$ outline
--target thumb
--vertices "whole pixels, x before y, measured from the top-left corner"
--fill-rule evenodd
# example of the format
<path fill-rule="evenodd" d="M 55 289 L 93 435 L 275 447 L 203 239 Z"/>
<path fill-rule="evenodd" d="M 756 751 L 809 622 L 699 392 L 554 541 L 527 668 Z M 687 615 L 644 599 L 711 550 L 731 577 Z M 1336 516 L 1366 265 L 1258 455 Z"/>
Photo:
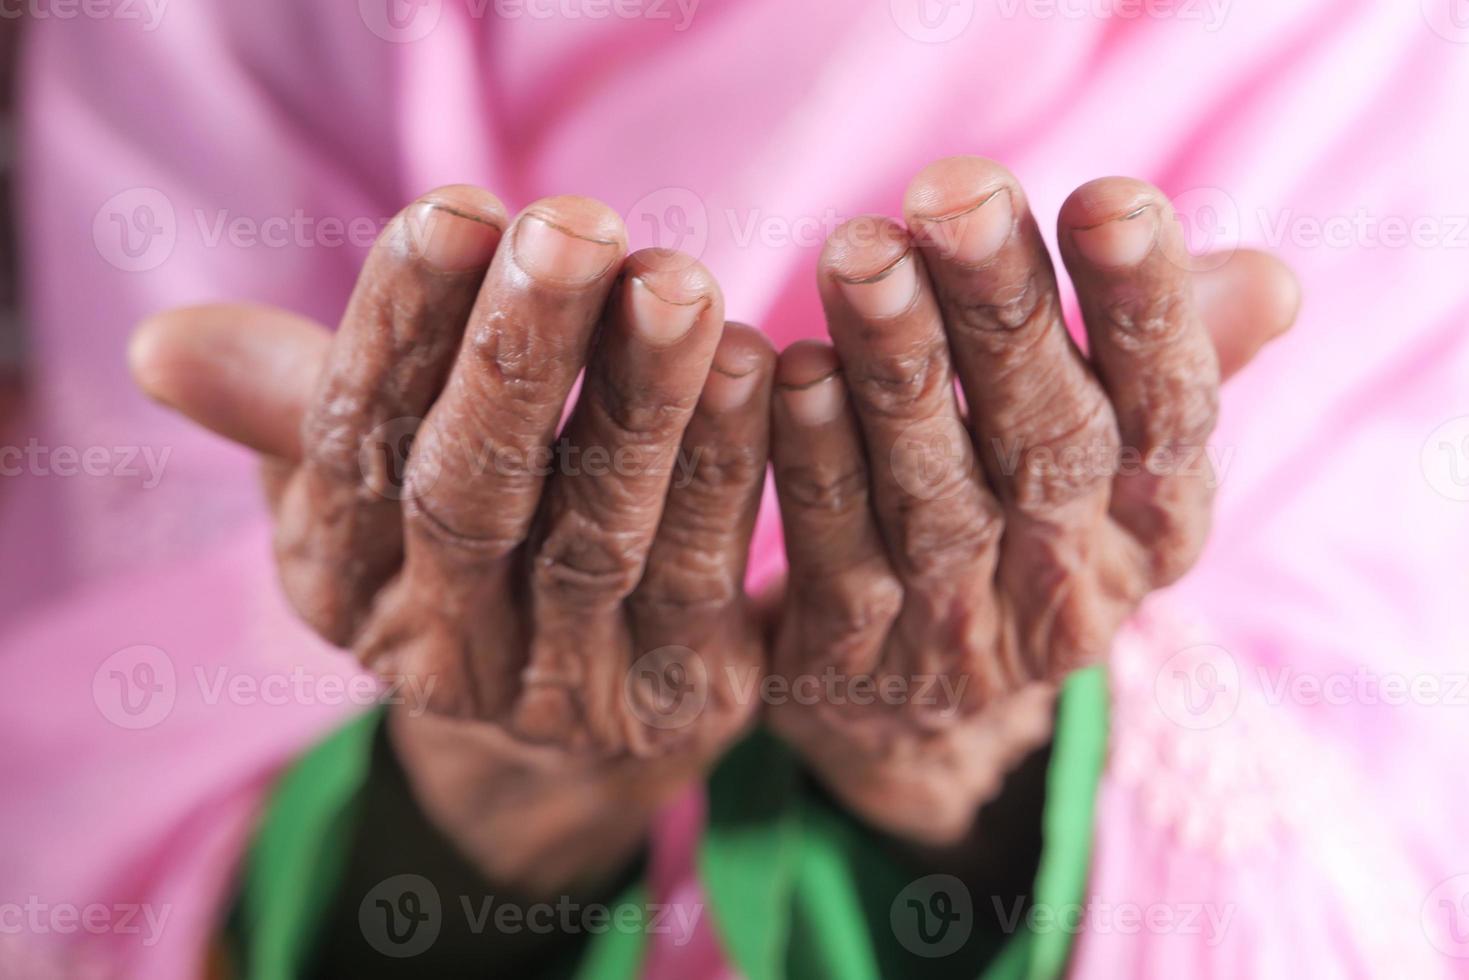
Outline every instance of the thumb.
<path fill-rule="evenodd" d="M 1194 296 L 1197 309 L 1213 341 L 1218 357 L 1222 376 L 1227 379 L 1248 364 L 1265 344 L 1287 331 L 1295 321 L 1301 302 L 1301 290 L 1295 275 L 1284 262 L 1267 253 L 1242 249 L 1218 265 L 1207 256 L 1200 261 L 1201 270 L 1193 272 Z"/>
<path fill-rule="evenodd" d="M 297 461 L 301 457 L 300 429 L 331 342 L 331 332 L 310 319 L 273 307 L 245 304 L 218 304 L 169 310 L 149 318 L 136 329 L 129 343 L 128 361 L 134 380 L 147 395 L 216 433 L 266 455 Z"/>

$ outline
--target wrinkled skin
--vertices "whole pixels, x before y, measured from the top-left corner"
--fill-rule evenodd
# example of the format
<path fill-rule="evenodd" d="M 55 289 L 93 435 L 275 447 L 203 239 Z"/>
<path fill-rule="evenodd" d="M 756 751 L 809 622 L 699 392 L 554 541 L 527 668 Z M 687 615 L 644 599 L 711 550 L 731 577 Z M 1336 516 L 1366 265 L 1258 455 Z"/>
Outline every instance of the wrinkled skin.
<path fill-rule="evenodd" d="M 659 250 L 626 256 L 621 221 L 606 207 L 579 197 L 540 200 L 511 222 L 495 197 L 471 187 L 441 188 L 399 214 L 370 255 L 337 334 L 281 310 L 233 305 L 170 311 L 140 327 L 130 358 L 143 389 L 199 422 L 262 453 L 284 591 L 305 622 L 379 672 L 433 681 L 428 703 L 391 711 L 389 731 L 425 811 L 493 881 L 543 894 L 613 875 L 642 840 L 654 808 L 706 771 L 762 707 L 739 682 L 763 675 L 946 681 L 952 695 L 877 703 L 772 701 L 769 720 L 862 819 L 921 843 L 959 841 L 1016 759 L 1048 737 L 1054 684 L 1069 670 L 1103 657 L 1115 628 L 1149 590 L 1175 579 L 1195 559 L 1206 531 L 1211 480 L 1199 472 L 1121 472 L 1106 462 L 1122 448 L 1199 447 L 1213 425 L 1220 372 L 1236 369 L 1294 316 L 1294 282 L 1274 260 L 1244 252 L 1208 274 L 1190 273 L 1163 195 L 1135 181 L 1107 180 L 1082 187 L 1062 210 L 1061 246 L 1088 321 L 1090 361 L 1066 337 L 1049 260 L 1016 180 L 990 162 L 964 158 L 934 164 L 909 188 L 906 223 L 859 219 L 835 233 L 823 254 L 819 281 L 834 344 L 799 342 L 778 358 L 758 330 L 725 322 L 715 279 L 694 260 Z M 769 449 L 774 466 L 792 572 L 769 623 L 741 589 Z M 1081 470 L 1030 466 L 1032 450 L 1088 449 Z M 1150 229 L 1139 246 L 1108 222 Z"/>
<path fill-rule="evenodd" d="M 924 844 L 951 844 L 969 831 L 977 807 L 994 795 L 1009 767 L 1047 738 L 1056 683 L 1070 671 L 1103 659 L 1116 630 L 1149 591 L 1173 582 L 1196 560 L 1206 535 L 1214 480 L 1204 448 L 1216 420 L 1221 355 L 1232 370 L 1259 345 L 1247 332 L 1282 329 L 1294 314 L 1289 275 L 1259 256 L 1276 280 L 1261 322 L 1233 332 L 1219 354 L 1196 304 L 1192 263 L 1166 197 L 1141 181 L 1105 178 L 1077 189 L 1060 211 L 1058 238 L 1085 320 L 1089 357 L 1069 339 L 1051 260 L 1018 181 L 998 164 L 956 157 L 926 168 L 906 192 L 905 225 L 883 218 L 855 219 L 833 233 L 820 260 L 820 286 L 833 345 L 803 341 L 781 354 L 771 447 L 790 563 L 790 584 L 774 648 L 774 669 L 787 677 L 832 676 L 868 682 L 865 704 L 854 681 L 815 705 L 778 704 L 771 720 L 850 807 L 881 827 Z M 885 687 L 901 697 L 873 697 Z"/>
<path fill-rule="evenodd" d="M 314 350 L 320 376 L 294 423 L 284 408 L 275 431 L 243 434 L 268 454 L 267 485 L 277 519 L 276 548 L 285 594 L 309 625 L 383 675 L 416 677 L 429 700 L 392 716 L 399 752 L 432 814 L 499 880 L 548 891 L 599 862 L 611 869 L 636 844 L 649 812 L 705 769 L 752 718 L 756 704 L 737 702 L 724 679 L 761 670 L 764 644 L 741 587 L 766 467 L 769 393 L 776 354 L 758 330 L 726 322 L 714 279 L 691 258 L 657 250 L 626 256 L 623 223 L 605 206 L 578 197 L 540 200 L 510 223 L 497 199 L 470 187 L 435 191 L 397 217 L 372 251 L 336 336 L 276 311 L 230 308 L 178 311 L 145 327 L 134 347 L 135 368 L 150 391 L 227 433 L 234 406 L 195 405 L 201 392 L 172 390 L 224 361 L 259 358 L 261 321 L 280 346 Z M 702 667 L 697 702 L 669 704 L 668 679 L 688 684 Z M 557 443 L 563 410 L 584 365 L 587 374 Z M 256 336 L 241 337 L 243 319 L 255 320 Z"/>

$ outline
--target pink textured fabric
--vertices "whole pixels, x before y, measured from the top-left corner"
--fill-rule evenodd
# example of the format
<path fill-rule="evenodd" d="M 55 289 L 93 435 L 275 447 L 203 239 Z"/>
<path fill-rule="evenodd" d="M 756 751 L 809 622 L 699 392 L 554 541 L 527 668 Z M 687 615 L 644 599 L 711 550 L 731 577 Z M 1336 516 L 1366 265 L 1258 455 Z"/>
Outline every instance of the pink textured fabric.
<path fill-rule="evenodd" d="M 1045 228 L 1072 187 L 1108 172 L 1147 177 L 1175 197 L 1198 242 L 1275 247 L 1300 271 L 1308 299 L 1298 328 L 1227 389 L 1216 447 L 1222 475 L 1214 540 L 1198 570 L 1147 607 L 1119 641 L 1113 672 L 1116 708 L 1088 907 L 1072 971 L 1080 977 L 1469 975 L 1469 849 L 1462 837 L 1469 796 L 1458 764 L 1469 728 L 1462 621 L 1468 500 L 1469 230 L 1468 25 L 1456 0 L 1104 3 L 741 0 L 717 5 L 644 4 L 644 17 L 595 16 L 614 5 L 193 0 L 152 16 L 37 20 L 24 68 L 23 209 L 37 402 L 19 445 L 104 449 L 90 477 L 53 454 L 0 485 L 0 600 L 11 695 L 1 718 L 0 905 L 41 907 L 46 928 L 0 928 L 0 975 L 193 976 L 271 774 L 354 707 L 329 679 L 354 677 L 354 667 L 295 626 L 276 595 L 251 461 L 133 394 L 122 361 L 129 324 L 157 307 L 225 298 L 267 300 L 335 322 L 368 242 L 361 229 L 438 183 L 483 183 L 517 207 L 550 192 L 596 195 L 626 213 L 632 242 L 695 250 L 723 283 L 730 316 L 762 325 L 780 345 L 823 329 L 812 274 L 820 240 L 843 216 L 898 209 L 903 185 L 928 160 L 955 152 L 994 156 L 1020 175 Z M 50 912 L 96 904 L 170 911 L 157 932 L 63 928 Z M 663 894 L 686 897 L 691 800 L 671 823 L 654 870 Z M 658 950 L 649 969 L 663 976 L 713 976 L 723 969 L 707 934 L 684 950 Z M 783 560 L 773 509 L 767 507 L 756 541 L 755 579 L 777 574 Z M 253 693 L 220 694 L 223 676 L 267 681 Z M 304 674 L 284 703 L 264 693 Z"/>

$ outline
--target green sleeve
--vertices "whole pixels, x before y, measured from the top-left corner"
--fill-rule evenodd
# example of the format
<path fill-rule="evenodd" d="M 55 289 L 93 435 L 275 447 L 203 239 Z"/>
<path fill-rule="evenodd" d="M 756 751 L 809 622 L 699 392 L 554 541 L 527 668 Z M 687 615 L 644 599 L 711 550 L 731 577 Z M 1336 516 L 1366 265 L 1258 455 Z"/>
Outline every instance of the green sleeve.
<path fill-rule="evenodd" d="M 1072 935 L 1062 930 L 1000 934 L 976 930 L 968 896 L 955 893 L 956 879 L 929 875 L 917 881 L 877 843 L 872 834 L 813 790 L 792 753 L 770 735 L 758 731 L 729 753 L 710 780 L 709 824 L 701 844 L 698 866 L 717 934 L 730 961 L 749 980 L 785 978 L 982 977 L 986 980 L 1037 980 L 1060 975 L 1069 957 Z M 374 711 L 351 721 L 302 757 L 278 784 L 248 855 L 227 935 L 237 977 L 277 980 L 308 975 L 317 940 L 346 871 L 350 844 L 382 714 Z M 1042 854 L 1034 888 L 1034 903 L 1054 910 L 1083 902 L 1090 856 L 1094 799 L 1105 750 L 1107 698 L 1103 673 L 1096 667 L 1071 677 L 1063 691 L 1047 781 Z M 587 937 L 572 964 L 558 964 L 555 974 L 596 980 L 637 977 L 643 958 L 644 932 L 611 930 Z M 632 915 L 645 908 L 647 890 L 639 881 L 609 905 Z"/>
<path fill-rule="evenodd" d="M 710 821 L 700 849 L 700 873 L 723 946 L 738 970 L 751 980 L 783 978 L 981 977 L 985 980 L 1037 980 L 1059 976 L 1065 969 L 1074 936 L 1059 927 L 1030 932 L 1022 919 L 1011 933 L 977 928 L 970 895 L 956 877 L 939 875 L 915 876 L 889 855 L 873 834 L 810 789 L 791 753 L 778 740 L 759 732 L 736 748 L 717 770 L 710 784 Z M 1091 853 L 1095 795 L 1105 755 L 1108 695 L 1101 667 L 1071 676 L 1062 693 L 1046 782 L 1042 853 L 1032 893 L 1033 907 L 1055 912 L 1083 904 Z"/>
<path fill-rule="evenodd" d="M 310 750 L 282 778 L 271 797 L 244 864 L 240 889 L 226 929 L 225 946 L 237 980 L 286 980 L 310 975 L 318 942 L 347 873 L 346 865 L 383 712 L 377 709 L 356 718 Z M 557 961 L 547 966 L 546 976 L 596 979 L 636 977 L 642 960 L 642 931 L 609 929 L 586 937 L 577 947 L 575 962 Z M 635 917 L 641 923 L 647 901 L 642 882 L 635 882 L 607 906 L 611 915 Z M 452 907 L 437 906 L 430 914 L 456 914 Z M 389 942 L 385 934 L 367 939 Z"/>

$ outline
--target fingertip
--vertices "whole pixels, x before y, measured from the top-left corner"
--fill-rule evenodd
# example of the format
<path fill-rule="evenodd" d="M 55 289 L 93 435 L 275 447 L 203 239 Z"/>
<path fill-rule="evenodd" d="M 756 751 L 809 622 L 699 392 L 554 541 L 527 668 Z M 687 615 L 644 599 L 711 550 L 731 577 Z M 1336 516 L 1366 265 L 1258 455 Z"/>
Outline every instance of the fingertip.
<path fill-rule="evenodd" d="M 836 420 L 845 406 L 845 386 L 841 379 L 840 364 L 835 351 L 828 343 L 818 340 L 801 340 L 781 352 L 776 370 L 776 383 L 780 391 L 780 397 L 792 420 L 801 426 L 817 426 Z"/>
<path fill-rule="evenodd" d="M 436 188 L 421 197 L 419 203 L 432 205 L 461 215 L 470 219 L 497 226 L 503 230 L 509 223 L 508 211 L 498 196 L 483 188 L 466 184 L 451 184 Z"/>
<path fill-rule="evenodd" d="M 1232 375 L 1248 363 L 1265 344 L 1287 332 L 1296 323 L 1303 300 L 1302 286 L 1293 269 L 1278 257 L 1262 251 L 1240 250 L 1221 263 L 1208 262 L 1193 275 L 1195 304 L 1215 346 L 1223 376 Z"/>
<path fill-rule="evenodd" d="M 626 231 L 620 216 L 607 205 L 594 199 L 575 196 L 560 196 L 541 199 L 522 212 L 514 223 L 512 254 L 519 266 L 532 276 L 552 282 L 574 285 L 601 279 L 619 263 L 626 250 Z"/>
<path fill-rule="evenodd" d="M 1079 256 L 1085 263 L 1102 268 L 1121 269 L 1139 265 L 1154 249 L 1171 217 L 1171 208 L 1166 197 L 1152 185 L 1134 178 L 1108 177 L 1091 181 L 1074 191 L 1063 205 L 1058 218 L 1058 233 L 1068 258 Z"/>
<path fill-rule="evenodd" d="M 953 156 L 933 162 L 918 173 L 909 184 L 904 195 L 904 215 L 910 226 L 921 222 L 944 221 L 975 208 L 993 194 L 1001 190 L 1019 191 L 1019 183 L 1009 170 L 995 161 L 975 156 Z"/>
<path fill-rule="evenodd" d="M 629 319 L 634 329 L 643 340 L 654 347 L 668 347 L 679 342 L 702 323 L 704 332 L 717 332 L 723 321 L 722 294 L 716 280 L 700 262 L 685 254 L 663 249 L 644 249 L 630 256 L 624 266 L 624 285 Z"/>
<path fill-rule="evenodd" d="M 403 211 L 401 223 L 407 253 L 421 258 L 430 266 L 444 272 L 455 273 L 487 267 L 499 246 L 509 219 L 502 202 L 488 191 L 469 185 L 450 185 L 432 190 Z"/>
<path fill-rule="evenodd" d="M 701 409 L 717 414 L 723 414 L 751 404 L 755 393 L 769 384 L 776 361 L 774 347 L 761 331 L 747 324 L 731 322 L 726 323 L 712 362 L 700 403 Z"/>
<path fill-rule="evenodd" d="M 882 278 L 892 267 L 907 255 L 913 244 L 907 230 L 899 221 L 880 215 L 864 215 L 845 221 L 826 239 L 819 263 L 826 274 L 844 283 L 866 283 Z"/>
<path fill-rule="evenodd" d="M 1136 178 L 1116 176 L 1108 176 L 1086 182 L 1071 193 L 1061 207 L 1058 218 L 1058 229 L 1063 236 L 1071 230 L 1095 227 L 1127 216 L 1146 206 L 1166 201 L 1165 195 L 1152 184 Z"/>
<path fill-rule="evenodd" d="M 804 339 L 794 342 L 779 354 L 776 376 L 777 384 L 786 387 L 803 387 L 840 371 L 840 364 L 836 351 L 829 342 L 819 339 Z"/>

